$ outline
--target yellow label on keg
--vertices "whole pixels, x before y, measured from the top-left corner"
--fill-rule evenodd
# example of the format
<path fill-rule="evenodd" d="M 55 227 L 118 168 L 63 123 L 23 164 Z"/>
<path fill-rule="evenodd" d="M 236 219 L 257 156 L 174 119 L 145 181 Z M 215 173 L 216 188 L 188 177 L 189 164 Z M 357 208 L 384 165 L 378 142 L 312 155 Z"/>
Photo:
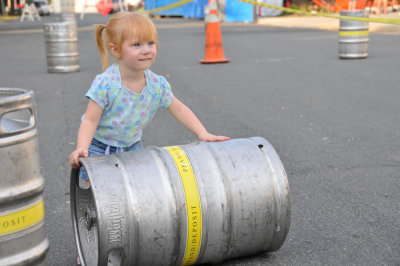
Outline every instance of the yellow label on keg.
<path fill-rule="evenodd" d="M 191 265 L 195 263 L 198 257 L 201 245 L 202 229 L 202 216 L 201 203 L 197 181 L 196 177 L 189 159 L 184 151 L 179 146 L 164 147 L 170 154 L 176 164 L 183 186 L 185 196 L 187 215 L 187 236 L 185 254 L 181 265 Z"/>
<path fill-rule="evenodd" d="M 363 36 L 368 35 L 368 31 L 339 31 L 339 36 Z"/>
<path fill-rule="evenodd" d="M 0 213 L 0 237 L 6 235 L 20 231 L 31 227 L 35 225 L 44 219 L 44 207 L 43 198 L 41 200 L 29 205 L 10 212 Z"/>

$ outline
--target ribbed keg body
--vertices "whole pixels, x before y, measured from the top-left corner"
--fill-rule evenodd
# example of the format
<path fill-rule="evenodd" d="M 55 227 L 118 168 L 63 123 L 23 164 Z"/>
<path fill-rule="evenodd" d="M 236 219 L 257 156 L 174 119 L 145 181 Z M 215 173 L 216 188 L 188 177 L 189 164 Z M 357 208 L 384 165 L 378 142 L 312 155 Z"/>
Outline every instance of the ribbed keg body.
<path fill-rule="evenodd" d="M 164 148 L 150 147 L 138 152 L 128 152 L 107 156 L 88 157 L 80 160 L 88 173 L 91 185 L 89 189 L 80 189 L 77 180 L 77 171 L 73 171 L 71 179 L 71 203 L 73 222 L 79 254 L 86 265 L 107 265 L 107 261 L 114 261 L 118 265 L 183 265 L 220 262 L 227 259 L 270 251 L 275 251 L 281 247 L 289 230 L 290 216 L 289 186 L 284 168 L 273 147 L 263 138 L 256 137 L 247 139 L 237 139 L 224 142 L 197 142 L 190 144 Z"/>
<path fill-rule="evenodd" d="M 345 59 L 349 59 L 366 58 L 368 55 L 368 44 L 369 40 L 368 27 L 368 22 L 342 19 L 340 20 L 339 35 L 339 57 Z M 341 11 L 340 14 L 342 16 L 359 17 L 368 17 L 368 13 L 363 10 L 351 10 L 347 11 Z"/>
<path fill-rule="evenodd" d="M 49 243 L 46 237 L 44 222 L 44 206 L 42 193 L 44 186 L 44 179 L 40 173 L 40 166 L 37 137 L 35 105 L 32 91 L 17 89 L 6 89 L 0 88 L 0 165 L 1 169 L 0 176 L 0 265 L 46 265 L 46 255 Z"/>
<path fill-rule="evenodd" d="M 76 22 L 64 21 L 65 22 L 53 23 L 44 23 L 44 32 L 47 62 L 48 72 L 53 73 L 57 73 L 72 72 L 79 71 L 79 60 L 78 43 L 77 26 Z"/>

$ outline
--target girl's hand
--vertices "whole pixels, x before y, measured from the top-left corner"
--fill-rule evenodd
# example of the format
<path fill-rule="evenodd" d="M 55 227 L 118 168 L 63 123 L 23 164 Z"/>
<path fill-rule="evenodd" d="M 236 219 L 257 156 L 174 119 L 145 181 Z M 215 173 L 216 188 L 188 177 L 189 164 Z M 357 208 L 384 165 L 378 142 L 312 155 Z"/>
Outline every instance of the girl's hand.
<path fill-rule="evenodd" d="M 79 148 L 72 152 L 69 158 L 70 162 L 70 166 L 73 168 L 77 168 L 81 167 L 81 164 L 79 162 L 79 158 L 82 157 L 88 157 L 88 150 L 82 149 L 83 148 Z"/>
<path fill-rule="evenodd" d="M 222 136 L 218 136 L 211 134 L 207 132 L 206 132 L 204 133 L 203 133 L 198 136 L 199 140 L 208 142 L 223 141 L 229 140 L 231 139 L 230 137 Z"/>
<path fill-rule="evenodd" d="M 218 136 L 208 133 L 206 129 L 191 110 L 175 97 L 174 97 L 171 104 L 168 109 L 173 116 L 180 122 L 195 134 L 198 136 L 199 140 L 208 142 L 221 141 L 229 140 L 232 138 L 223 136 Z"/>

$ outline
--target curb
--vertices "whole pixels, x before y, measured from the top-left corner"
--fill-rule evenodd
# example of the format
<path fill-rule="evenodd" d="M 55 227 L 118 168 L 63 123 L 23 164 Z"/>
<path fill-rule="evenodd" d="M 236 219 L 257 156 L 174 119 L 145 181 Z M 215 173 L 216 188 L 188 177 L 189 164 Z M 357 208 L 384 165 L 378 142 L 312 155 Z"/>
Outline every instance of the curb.
<path fill-rule="evenodd" d="M 323 30 L 332 31 L 338 31 L 339 27 L 339 20 L 337 19 L 321 17 L 295 16 L 287 15 L 289 16 L 271 17 L 262 17 L 258 18 L 257 24 L 265 26 L 281 27 L 290 28 L 303 28 Z M 400 26 L 398 25 L 369 22 L 369 32 L 373 32 L 387 34 L 400 34 Z M 389 15 L 385 15 L 388 17 L 394 17 L 398 18 L 397 14 L 394 13 Z M 371 15 L 371 17 L 379 17 L 377 16 Z"/>

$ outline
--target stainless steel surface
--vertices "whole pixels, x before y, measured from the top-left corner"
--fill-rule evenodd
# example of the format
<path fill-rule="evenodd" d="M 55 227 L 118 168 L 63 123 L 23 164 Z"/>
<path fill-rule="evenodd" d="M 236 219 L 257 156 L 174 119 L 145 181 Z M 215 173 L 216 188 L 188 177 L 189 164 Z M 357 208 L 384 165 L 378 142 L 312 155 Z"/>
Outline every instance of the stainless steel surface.
<path fill-rule="evenodd" d="M 87 190 L 79 187 L 76 169 L 71 172 L 71 207 L 74 233 L 79 255 L 84 265 L 107 265 L 108 261 L 113 261 L 112 265 L 180 265 L 185 254 L 188 215 L 185 205 L 185 196 L 177 167 L 165 148 L 149 147 L 142 151 L 83 158 L 81 162 L 87 171 L 91 185 Z M 207 263 L 217 263 L 226 259 L 278 250 L 284 242 L 290 223 L 290 205 L 288 180 L 283 166 L 273 147 L 264 138 L 255 137 L 246 139 L 236 139 L 224 142 L 198 142 L 179 146 L 186 152 L 196 176 L 202 208 L 202 235 L 200 251 L 196 264 Z"/>
<path fill-rule="evenodd" d="M 77 27 L 76 22 L 65 21 L 58 23 L 44 23 L 44 32 L 46 51 L 47 64 L 48 68 L 48 72 L 53 73 L 74 72 L 80 70 L 79 63 L 78 42 Z"/>
<path fill-rule="evenodd" d="M 64 0 L 60 2 L 61 6 L 61 12 L 64 13 L 74 13 L 75 11 L 75 1 L 73 0 Z"/>
<path fill-rule="evenodd" d="M 368 35 L 368 22 L 356 21 L 342 19 L 340 20 L 339 35 L 339 57 L 346 59 L 366 58 L 368 55 L 368 44 L 369 40 Z M 341 16 L 360 17 L 368 17 L 368 12 L 361 10 L 352 10 L 348 11 L 341 11 L 340 14 Z M 359 34 L 363 32 L 367 34 Z"/>
<path fill-rule="evenodd" d="M 64 12 L 66 13 L 61 13 L 61 21 L 66 22 L 64 21 L 68 22 L 71 22 L 76 24 L 76 17 L 75 13 L 71 12 Z"/>
<path fill-rule="evenodd" d="M 46 265 L 46 254 L 49 244 L 45 234 L 44 219 L 43 198 L 42 193 L 44 186 L 44 180 L 40 173 L 40 168 L 37 139 L 35 102 L 33 92 L 21 89 L 0 88 L 0 165 L 1 169 L 0 176 L 0 265 Z"/>

